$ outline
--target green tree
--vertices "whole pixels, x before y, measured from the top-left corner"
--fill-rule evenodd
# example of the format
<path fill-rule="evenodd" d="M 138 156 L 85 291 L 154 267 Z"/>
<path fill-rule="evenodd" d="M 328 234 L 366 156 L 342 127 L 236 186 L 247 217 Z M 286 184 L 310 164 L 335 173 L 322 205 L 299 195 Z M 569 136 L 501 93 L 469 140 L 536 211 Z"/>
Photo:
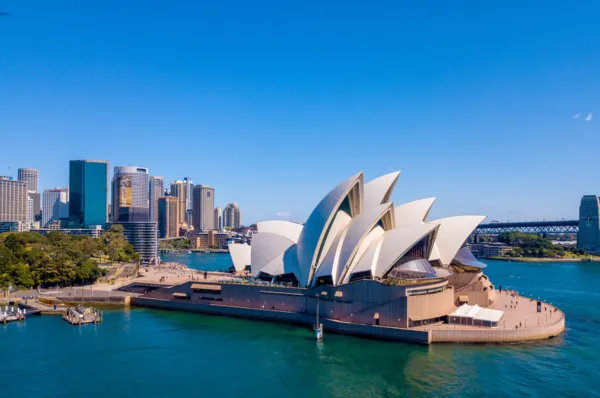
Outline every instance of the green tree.
<path fill-rule="evenodd" d="M 17 260 L 11 250 L 10 250 L 5 246 L 0 246 L 0 274 L 3 274 L 15 264 L 16 264 Z"/>
<path fill-rule="evenodd" d="M 30 268 L 26 265 L 22 263 L 18 263 L 12 270 L 12 279 L 17 286 L 25 288 L 30 288 L 34 285 L 34 281 L 30 271 Z"/>
<path fill-rule="evenodd" d="M 0 274 L 0 288 L 5 289 L 7 289 L 12 282 L 12 280 L 9 274 L 7 273 L 2 273 L 4 274 Z"/>
<path fill-rule="evenodd" d="M 19 259 L 21 258 L 25 250 L 25 246 L 22 241 L 16 233 L 12 233 L 7 236 L 3 244 L 11 251 L 13 255 Z"/>
<path fill-rule="evenodd" d="M 99 267 L 92 261 L 88 259 L 79 264 L 75 268 L 76 275 L 75 278 L 75 282 L 80 283 L 84 283 L 91 282 L 96 280 L 100 277 L 102 273 Z"/>
<path fill-rule="evenodd" d="M 86 238 L 79 240 L 78 244 L 82 252 L 86 255 L 91 257 L 96 255 L 98 254 L 99 246 L 97 240 L 93 238 L 89 237 L 84 237 Z"/>

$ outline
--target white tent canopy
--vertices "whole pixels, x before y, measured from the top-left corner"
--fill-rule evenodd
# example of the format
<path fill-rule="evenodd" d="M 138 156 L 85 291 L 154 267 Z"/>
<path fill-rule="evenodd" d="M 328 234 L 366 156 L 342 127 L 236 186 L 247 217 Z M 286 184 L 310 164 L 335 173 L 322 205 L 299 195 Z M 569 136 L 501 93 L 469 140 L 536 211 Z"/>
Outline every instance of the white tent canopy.
<path fill-rule="evenodd" d="M 485 326 L 495 327 L 499 325 L 504 315 L 503 311 L 480 307 L 477 305 L 472 305 L 464 304 L 448 315 L 449 323 L 454 324 L 466 325 Z"/>

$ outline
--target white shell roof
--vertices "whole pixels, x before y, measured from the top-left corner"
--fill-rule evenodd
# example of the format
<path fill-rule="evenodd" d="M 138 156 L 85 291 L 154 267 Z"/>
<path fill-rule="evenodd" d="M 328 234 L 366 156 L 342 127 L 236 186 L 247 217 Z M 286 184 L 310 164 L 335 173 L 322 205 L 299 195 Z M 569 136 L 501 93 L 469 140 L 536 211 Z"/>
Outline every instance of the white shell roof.
<path fill-rule="evenodd" d="M 433 198 L 428 198 L 414 201 L 403 204 L 395 208 L 395 223 L 396 227 L 418 224 L 424 222 L 436 198 L 432 197 Z"/>
<path fill-rule="evenodd" d="M 231 257 L 236 271 L 243 271 L 247 265 L 251 265 L 251 246 L 244 244 L 238 244 L 234 243 L 228 245 Z"/>
<path fill-rule="evenodd" d="M 379 241 L 381 237 L 385 234 L 385 230 L 380 226 L 378 225 L 363 239 L 360 245 L 358 250 L 349 266 L 344 278 L 344 280 L 348 279 L 349 275 L 355 267 L 356 265 L 372 244 Z"/>
<path fill-rule="evenodd" d="M 269 221 L 263 221 L 257 223 L 257 229 L 259 233 L 265 232 L 272 233 L 283 236 L 296 243 L 298 242 L 298 239 L 303 228 L 304 227 L 300 224 L 288 221 L 280 220 L 273 220 Z"/>
<path fill-rule="evenodd" d="M 455 216 L 431 221 L 429 224 L 440 224 L 435 240 L 435 247 L 430 254 L 429 261 L 439 260 L 442 265 L 450 265 L 457 253 L 469 236 L 485 218 L 485 216 Z"/>
<path fill-rule="evenodd" d="M 286 251 L 269 262 L 266 266 L 261 269 L 256 271 L 256 276 L 260 272 L 274 276 L 292 273 L 296 275 L 296 279 L 298 277 L 296 245 L 291 245 Z"/>
<path fill-rule="evenodd" d="M 316 284 L 319 277 L 327 276 L 331 276 L 335 285 L 335 282 L 339 276 L 339 260 L 342 247 L 348 231 L 347 227 L 335 238 L 327 254 L 323 260 L 319 265 L 311 282 L 313 286 Z"/>
<path fill-rule="evenodd" d="M 370 242 L 366 249 L 358 259 L 358 253 L 354 263 L 349 269 L 342 281 L 342 283 L 348 283 L 350 279 L 353 274 L 373 270 L 377 261 L 385 232 L 383 234 L 375 237 Z"/>
<path fill-rule="evenodd" d="M 350 265 L 358 251 L 362 242 L 377 225 L 377 224 L 386 213 L 393 211 L 392 203 L 386 203 L 368 209 L 350 221 L 345 229 L 336 237 L 334 241 L 315 274 L 316 277 L 331 275 L 335 284 L 337 284 L 340 278 L 344 276 L 344 272 Z"/>
<path fill-rule="evenodd" d="M 383 277 L 396 262 L 409 250 L 416 244 L 436 229 L 439 226 L 435 224 L 419 224 L 415 225 L 400 227 L 386 232 L 383 237 L 383 241 L 380 250 L 375 267 L 372 271 L 373 277 Z"/>
<path fill-rule="evenodd" d="M 365 209 L 388 202 L 400 174 L 399 170 L 379 177 L 370 181 L 364 185 L 363 208 Z"/>
<path fill-rule="evenodd" d="M 320 257 L 317 262 L 318 267 L 329 251 L 335 239 L 346 227 L 351 220 L 351 216 L 341 210 L 337 212 L 337 213 L 333 221 L 329 232 L 324 244 Z"/>
<path fill-rule="evenodd" d="M 347 228 L 347 233 L 345 239 L 340 244 L 342 245 L 338 263 L 339 270 L 337 278 L 333 280 L 337 286 L 340 277 L 344 277 L 346 271 L 358 250 L 361 243 L 387 212 L 392 212 L 392 220 L 393 218 L 393 203 L 385 203 L 366 209 L 358 216 L 352 219 Z"/>
<path fill-rule="evenodd" d="M 425 221 L 436 198 L 429 198 L 410 202 L 394 208 L 389 199 L 400 173 L 394 172 L 375 179 L 364 185 L 362 172 L 347 179 L 330 191 L 313 210 L 304 226 L 287 221 L 275 220 L 257 223 L 258 232 L 253 238 L 252 249 L 245 245 L 229 245 L 235 268 L 241 270 L 250 262 L 254 276 L 262 272 L 271 276 L 294 273 L 301 287 L 316 283 L 318 277 L 331 276 L 334 284 L 347 283 L 353 274 L 371 270 L 373 277 L 383 277 L 396 262 L 417 243 L 430 234 L 436 239 L 430 244 L 429 261 L 438 260 L 445 266 L 450 263 L 469 235 L 485 217 L 478 216 L 451 217 L 429 222 Z M 349 202 L 350 208 L 342 207 L 345 200 Z"/>
<path fill-rule="evenodd" d="M 300 275 L 299 280 L 300 284 L 306 286 L 310 283 L 310 279 L 314 270 L 313 268 L 316 264 L 319 249 L 324 242 L 326 234 L 341 204 L 355 186 L 358 185 L 360 194 L 362 195 L 363 173 L 360 172 L 347 179 L 337 186 L 324 197 L 309 216 L 299 237 L 297 250 L 299 270 Z"/>
<path fill-rule="evenodd" d="M 252 275 L 256 276 L 260 270 L 270 263 L 274 259 L 284 253 L 290 246 L 294 245 L 294 242 L 283 236 L 266 232 L 254 234 L 252 241 L 251 261 L 252 267 Z"/>

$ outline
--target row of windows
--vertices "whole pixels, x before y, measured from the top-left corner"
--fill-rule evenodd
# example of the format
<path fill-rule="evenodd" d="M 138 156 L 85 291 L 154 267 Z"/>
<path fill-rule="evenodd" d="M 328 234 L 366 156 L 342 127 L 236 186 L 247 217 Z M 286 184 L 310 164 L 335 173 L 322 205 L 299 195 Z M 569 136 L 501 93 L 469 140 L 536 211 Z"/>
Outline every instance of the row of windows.
<path fill-rule="evenodd" d="M 213 294 L 220 295 L 222 291 L 218 290 L 208 289 L 197 288 L 193 288 L 195 289 L 192 289 L 194 293 L 209 294 Z"/>
<path fill-rule="evenodd" d="M 435 288 L 427 289 L 413 290 L 407 291 L 407 296 L 412 296 L 430 294 L 441 292 L 445 290 L 446 290 L 446 286 L 442 286 Z"/>

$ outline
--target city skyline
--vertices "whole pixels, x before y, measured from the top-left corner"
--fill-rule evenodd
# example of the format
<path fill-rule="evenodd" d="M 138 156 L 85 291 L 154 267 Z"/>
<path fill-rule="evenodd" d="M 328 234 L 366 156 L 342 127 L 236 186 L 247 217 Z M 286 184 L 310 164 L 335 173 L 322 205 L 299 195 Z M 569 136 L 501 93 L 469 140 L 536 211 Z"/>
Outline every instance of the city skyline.
<path fill-rule="evenodd" d="M 150 167 L 134 166 L 114 166 L 110 160 L 85 160 L 93 162 L 108 162 L 108 204 L 112 206 L 114 192 L 113 191 L 113 182 L 115 175 L 115 169 L 120 168 L 131 168 L 142 167 L 148 174 L 148 185 L 150 185 L 150 177 L 163 179 L 164 187 L 165 191 L 169 191 L 170 196 L 177 196 L 170 192 L 172 184 L 181 184 L 184 191 L 184 203 L 188 203 L 187 192 L 187 186 L 186 182 L 190 177 L 181 178 L 176 176 L 171 180 L 161 176 L 157 177 L 151 176 L 152 173 Z M 515 218 L 509 218 L 495 217 L 488 215 L 485 222 L 506 221 L 520 221 L 563 220 L 565 219 L 574 220 L 578 218 L 578 212 L 577 208 L 579 205 L 580 197 L 576 197 L 573 205 L 574 207 L 568 210 L 565 214 L 571 213 L 573 214 L 562 217 L 557 215 L 545 217 L 539 217 L 531 218 L 523 217 L 519 218 L 518 216 L 523 213 L 519 211 L 511 211 L 510 214 L 515 216 Z M 39 179 L 39 191 L 51 190 L 62 184 L 49 183 L 47 188 L 43 174 L 44 170 L 39 168 L 33 169 L 29 168 L 19 167 L 13 175 L 11 167 L 11 173 L 0 174 L 12 178 L 17 182 L 18 176 L 17 170 L 25 169 L 28 170 L 34 170 L 38 173 L 35 177 Z M 271 216 L 266 219 L 277 219 L 302 223 L 307 219 L 295 218 L 295 214 L 301 214 L 285 211 L 270 212 Z M 485 209 L 494 209 L 486 204 L 474 203 L 474 208 L 480 209 L 478 212 L 473 210 L 472 214 L 485 214 Z M 248 225 L 255 224 L 258 220 L 254 220 L 254 217 L 248 216 L 246 211 L 244 211 L 244 220 L 250 218 L 253 220 L 241 225 Z M 215 202 L 215 208 L 220 207 L 223 209 L 231 202 Z M 432 212 L 437 217 L 442 217 L 447 214 L 433 211 Z M 63 184 L 68 190 L 69 182 L 69 176 L 67 172 L 67 181 Z M 113 214 L 114 209 L 107 210 L 107 214 Z M 402 184 L 402 171 L 398 184 Z M 469 209 L 464 204 L 460 209 Z M 150 203 L 148 200 L 148 210 L 150 214 Z M 194 186 L 201 186 L 201 183 Z M 238 196 L 247 196 L 241 194 Z M 232 191 L 235 191 L 234 186 Z M 43 206 L 44 203 L 39 204 Z M 580 196 L 586 195 L 585 193 Z M 498 208 L 498 206 L 493 207 Z"/>
<path fill-rule="evenodd" d="M 192 207 L 185 212 L 186 208 L 193 205 L 193 189 L 209 189 L 208 202 L 203 201 L 196 205 L 203 209 L 195 216 L 200 220 L 195 229 L 205 230 L 220 229 L 216 213 L 220 208 L 214 205 L 214 188 L 203 185 L 194 186 L 190 177 L 174 181 L 170 184 L 171 190 L 164 189 L 164 179 L 160 176 L 150 176 L 147 168 L 139 166 L 111 166 L 108 160 L 69 160 L 69 183 L 66 188 L 43 189 L 43 206 L 46 213 L 43 217 L 39 217 L 39 227 L 44 228 L 51 221 L 73 228 L 99 225 L 98 198 L 106 203 L 106 223 L 158 222 L 158 199 L 165 196 L 176 198 L 178 206 L 176 228 L 191 225 Z M 40 205 L 40 194 L 36 192 L 38 184 L 39 169 L 19 168 L 16 180 L 11 176 L 0 176 L 3 180 L 15 184 L 21 184 L 29 195 L 20 204 L 25 206 L 25 220 L 30 228 L 34 228 L 34 199 L 30 196 L 37 193 L 37 205 Z M 57 206 L 57 200 L 66 204 L 66 216 Z M 93 212 L 96 222 L 91 223 L 83 221 Z M 58 190 L 68 197 L 59 199 Z M 5 205 L 15 205 L 13 198 L 9 195 L 10 203 Z M 16 216 L 15 220 L 3 220 L 25 222 Z M 75 182 L 76 188 L 68 189 Z M 35 190 L 27 190 L 30 185 Z M 238 222 L 235 227 L 241 227 Z"/>
<path fill-rule="evenodd" d="M 190 175 L 195 182 L 216 187 L 220 197 L 240 203 L 248 222 L 278 218 L 304 222 L 320 191 L 345 176 L 363 170 L 368 177 L 403 169 L 394 199 L 403 202 L 437 194 L 441 199 L 431 215 L 436 218 L 452 214 L 486 214 L 490 220 L 576 219 L 580 196 L 600 192 L 590 158 L 581 154 L 582 143 L 591 148 L 600 144 L 597 126 L 600 102 L 595 85 L 600 61 L 594 40 L 599 4 L 588 3 L 585 13 L 555 1 L 544 2 L 544 11 L 512 1 L 498 5 L 468 7 L 386 4 L 368 7 L 350 3 L 341 8 L 309 2 L 294 12 L 285 4 L 271 4 L 268 14 L 258 14 L 252 6 L 190 5 L 189 12 L 173 14 L 170 6 L 149 7 L 141 17 L 137 7 L 120 4 L 120 12 L 94 14 L 51 4 L 39 4 L 34 8 L 10 1 L 11 17 L 2 19 L 0 34 L 8 38 L 0 62 L 1 107 L 4 111 L 0 126 L 3 138 L 25 136 L 44 145 L 31 145 L 26 152 L 8 152 L 0 161 L 0 176 L 23 166 L 40 169 L 40 191 L 68 183 L 67 161 L 78 158 L 109 159 L 111 165 L 140 164 L 169 182 Z M 202 150 L 201 164 L 244 163 L 233 173 L 206 173 L 193 150 L 227 140 L 227 152 Z M 478 181 L 472 196 L 463 197 L 463 186 Z M 551 160 L 568 157 L 568 166 L 555 167 Z M 157 149 L 177 147 L 178 155 L 166 151 L 157 157 Z M 571 189 L 561 189 L 557 181 L 568 181 Z M 119 138 L 119 146 L 107 138 L 107 133 Z M 156 31 L 156 20 L 167 25 Z M 140 34 L 130 34 L 132 24 Z M 110 24 L 111 32 L 100 29 Z"/>

